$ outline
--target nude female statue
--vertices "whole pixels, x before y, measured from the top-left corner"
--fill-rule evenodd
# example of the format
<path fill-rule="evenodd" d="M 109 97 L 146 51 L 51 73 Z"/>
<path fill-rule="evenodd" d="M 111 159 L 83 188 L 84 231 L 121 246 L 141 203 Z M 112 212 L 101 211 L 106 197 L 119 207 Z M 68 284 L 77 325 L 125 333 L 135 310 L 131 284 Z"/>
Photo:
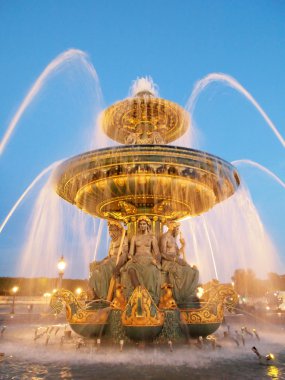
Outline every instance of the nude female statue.
<path fill-rule="evenodd" d="M 149 218 L 145 216 L 140 216 L 137 221 L 137 225 L 138 229 L 137 234 L 133 236 L 130 243 L 129 255 L 129 260 L 125 266 L 124 270 L 128 273 L 133 288 L 139 285 L 144 286 L 149 292 L 155 302 L 158 302 L 160 293 L 161 280 L 160 261 L 160 256 L 158 244 L 156 237 L 151 232 L 151 223 Z"/>

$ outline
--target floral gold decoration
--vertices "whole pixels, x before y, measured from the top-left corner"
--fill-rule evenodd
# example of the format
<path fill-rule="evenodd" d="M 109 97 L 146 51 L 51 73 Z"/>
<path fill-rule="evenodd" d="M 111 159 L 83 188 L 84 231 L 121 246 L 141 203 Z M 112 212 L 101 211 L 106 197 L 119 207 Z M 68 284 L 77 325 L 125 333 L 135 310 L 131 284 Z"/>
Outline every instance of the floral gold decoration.
<path fill-rule="evenodd" d="M 221 284 L 216 280 L 214 280 L 203 286 L 204 292 L 203 296 L 205 296 L 204 300 L 201 300 L 201 307 L 197 309 L 192 308 L 186 309 L 180 309 L 180 314 L 181 322 L 185 324 L 198 324 L 221 323 L 224 316 L 224 306 L 230 311 L 238 301 L 238 297 L 232 286 L 229 284 Z"/>
<path fill-rule="evenodd" d="M 147 290 L 143 286 L 138 286 L 134 290 L 122 315 L 122 324 L 125 326 L 162 326 L 164 322 L 164 313 L 158 309 Z"/>
<path fill-rule="evenodd" d="M 72 292 L 64 289 L 59 289 L 52 297 L 50 303 L 51 308 L 55 311 L 59 310 L 59 304 L 65 305 L 66 309 L 66 315 L 67 321 L 71 324 L 93 324 L 100 325 L 106 324 L 108 319 L 109 313 L 109 308 L 106 308 L 94 310 L 89 310 L 82 307 L 80 303 Z"/>

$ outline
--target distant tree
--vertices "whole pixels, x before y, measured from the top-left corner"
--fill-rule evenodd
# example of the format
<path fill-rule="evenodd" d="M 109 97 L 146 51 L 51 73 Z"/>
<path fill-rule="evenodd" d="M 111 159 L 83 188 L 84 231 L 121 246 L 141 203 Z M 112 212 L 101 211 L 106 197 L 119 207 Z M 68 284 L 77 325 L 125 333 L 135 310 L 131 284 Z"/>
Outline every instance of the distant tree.
<path fill-rule="evenodd" d="M 238 294 L 244 297 L 248 296 L 261 297 L 266 295 L 266 293 L 271 292 L 277 290 L 285 291 L 285 275 L 279 275 L 276 273 L 270 272 L 265 280 L 258 279 L 252 269 L 236 269 L 232 277 L 232 281 L 234 282 L 234 287 Z"/>
<path fill-rule="evenodd" d="M 268 277 L 269 287 L 268 291 L 282 290 L 283 292 L 285 289 L 285 275 L 279 275 L 276 273 L 270 272 L 269 274 L 268 272 Z"/>
<path fill-rule="evenodd" d="M 242 297 L 251 296 L 260 296 L 260 293 L 262 293 L 261 289 L 259 288 L 260 284 L 260 280 L 257 279 L 255 274 L 253 270 L 251 269 L 236 269 L 232 278 L 232 279 L 234 283 L 234 287 L 238 294 L 242 296 Z M 264 286 L 261 288 L 264 289 Z"/>

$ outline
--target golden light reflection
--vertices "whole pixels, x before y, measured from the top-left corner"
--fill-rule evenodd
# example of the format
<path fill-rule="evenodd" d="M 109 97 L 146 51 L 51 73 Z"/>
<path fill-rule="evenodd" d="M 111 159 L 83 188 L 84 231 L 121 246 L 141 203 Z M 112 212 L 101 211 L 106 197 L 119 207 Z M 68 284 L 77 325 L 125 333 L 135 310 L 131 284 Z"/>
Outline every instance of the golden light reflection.
<path fill-rule="evenodd" d="M 267 371 L 267 375 L 273 379 L 278 379 L 279 377 L 279 370 L 276 366 L 272 365 L 270 365 L 269 367 L 268 365 Z"/>
<path fill-rule="evenodd" d="M 196 294 L 199 299 L 203 296 L 204 292 L 204 289 L 202 287 L 198 287 L 197 289 L 197 293 Z"/>
<path fill-rule="evenodd" d="M 275 356 L 271 353 L 270 352 L 267 356 L 266 354 L 266 359 L 269 360 L 275 360 Z"/>

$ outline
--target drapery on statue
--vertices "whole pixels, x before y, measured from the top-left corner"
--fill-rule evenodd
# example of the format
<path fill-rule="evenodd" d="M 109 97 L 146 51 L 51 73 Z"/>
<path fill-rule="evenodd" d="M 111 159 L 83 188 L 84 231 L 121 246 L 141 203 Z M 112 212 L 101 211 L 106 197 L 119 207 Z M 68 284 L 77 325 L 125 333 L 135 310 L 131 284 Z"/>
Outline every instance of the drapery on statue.
<path fill-rule="evenodd" d="M 128 249 L 128 242 L 125 236 L 122 247 L 122 251 L 119 260 L 117 260 L 117 257 L 123 233 L 123 226 L 117 221 L 113 220 L 108 222 L 109 233 L 111 240 L 109 248 L 108 256 L 100 261 L 93 261 L 90 265 L 90 272 L 89 285 L 93 290 L 95 299 L 106 299 L 107 297 L 111 279 L 114 272 L 118 272 L 117 268 L 120 268 L 122 264 L 126 261 L 127 257 Z"/>
<path fill-rule="evenodd" d="M 184 255 L 185 243 L 184 239 L 180 236 L 181 247 L 179 250 L 176 239 L 180 233 L 180 224 L 176 222 L 170 222 L 168 225 L 168 231 L 161 236 L 160 241 L 160 250 L 162 258 L 162 270 L 167 273 L 169 283 L 173 286 L 173 292 L 174 298 L 178 304 L 190 302 L 195 298 L 195 293 L 199 278 L 199 274 L 198 270 L 195 266 L 191 267 L 181 255 Z"/>
<path fill-rule="evenodd" d="M 129 260 L 124 267 L 123 271 L 127 272 L 128 276 L 123 276 L 122 281 L 123 284 L 132 291 L 136 287 L 139 285 L 144 286 L 149 292 L 155 303 L 159 301 L 161 281 L 161 267 L 160 263 L 161 259 L 157 239 L 151 232 L 151 223 L 149 218 L 145 216 L 140 216 L 137 221 L 137 234 L 132 237 L 130 245 L 129 255 Z M 133 289 L 130 289 L 130 283 L 131 281 L 131 288 Z"/>

